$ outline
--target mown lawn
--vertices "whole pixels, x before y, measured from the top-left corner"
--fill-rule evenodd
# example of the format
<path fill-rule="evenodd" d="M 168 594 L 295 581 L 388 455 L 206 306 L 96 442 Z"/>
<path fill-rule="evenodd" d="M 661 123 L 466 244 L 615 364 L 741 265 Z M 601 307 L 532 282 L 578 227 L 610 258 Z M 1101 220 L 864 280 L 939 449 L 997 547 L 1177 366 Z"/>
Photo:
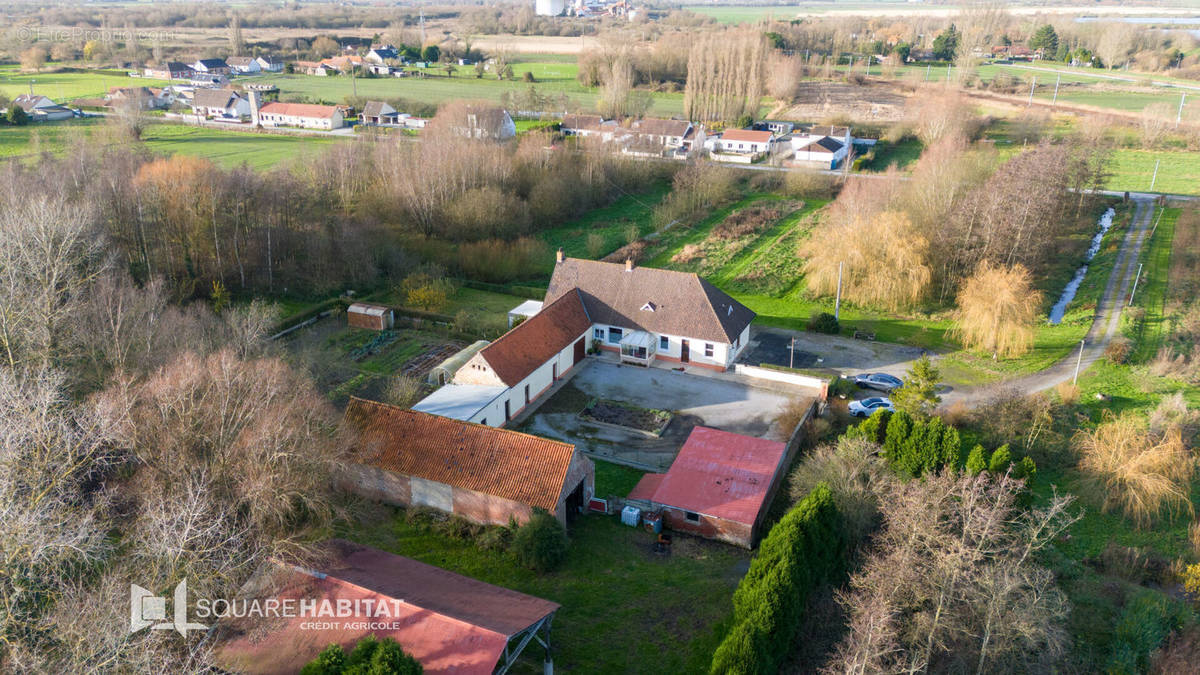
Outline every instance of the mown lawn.
<path fill-rule="evenodd" d="M 355 541 L 403 555 L 480 580 L 562 604 L 553 623 L 552 641 L 556 669 L 566 672 L 597 673 L 690 673 L 705 672 L 732 609 L 731 595 L 748 564 L 749 552 L 728 545 L 677 535 L 670 555 L 662 556 L 652 553 L 654 534 L 621 525 L 616 516 L 585 515 L 571 526 L 569 556 L 559 571 L 541 575 L 519 566 L 510 552 L 484 551 L 472 542 L 451 538 L 406 522 L 402 513 L 390 514 L 380 522 L 357 524 L 338 534 Z M 597 464 L 597 493 L 617 493 L 628 485 L 632 477 Z M 532 643 L 514 672 L 542 673 L 542 649 Z"/>
<path fill-rule="evenodd" d="M 1170 328 L 1167 324 L 1166 309 L 1168 274 L 1172 253 L 1172 246 L 1176 222 L 1180 214 L 1180 208 L 1168 208 L 1157 211 L 1157 221 L 1141 258 L 1143 270 L 1134 293 L 1133 307 L 1141 309 L 1144 313 L 1142 320 L 1137 322 L 1132 321 L 1128 312 L 1122 317 L 1122 331 L 1135 342 L 1136 348 L 1130 359 L 1132 363 L 1142 363 L 1153 357 L 1170 332 Z"/>
<path fill-rule="evenodd" d="M 141 138 L 149 150 L 169 156 L 177 154 L 204 157 L 225 168 L 239 166 L 244 163 L 255 169 L 269 169 L 299 158 L 315 158 L 331 144 L 344 140 L 309 136 L 291 136 L 205 128 L 169 123 L 153 123 L 146 127 Z M 22 126 L 0 126 L 0 158 L 36 155 L 43 152 L 59 154 L 65 151 L 73 137 L 82 135 L 98 142 L 111 142 L 100 133 L 105 122 L 102 118 L 86 118 L 42 123 L 32 123 Z"/>
<path fill-rule="evenodd" d="M 11 98 L 17 95 L 29 93 L 32 84 L 33 93 L 47 96 L 59 103 L 66 103 L 77 98 L 91 98 L 100 97 L 113 87 L 144 86 L 164 86 L 167 81 L 144 78 L 132 78 L 117 71 L 73 71 L 67 72 L 46 70 L 40 73 L 24 72 L 16 65 L 0 66 L 0 91 Z M 49 68 L 55 68 L 57 64 L 50 64 Z"/>
<path fill-rule="evenodd" d="M 1112 173 L 1104 187 L 1113 190 L 1149 191 L 1153 180 L 1155 192 L 1190 195 L 1200 194 L 1200 152 L 1178 150 L 1158 151 L 1126 149 L 1113 150 L 1107 169 Z M 1156 179 L 1154 175 L 1156 161 L 1159 165 Z"/>

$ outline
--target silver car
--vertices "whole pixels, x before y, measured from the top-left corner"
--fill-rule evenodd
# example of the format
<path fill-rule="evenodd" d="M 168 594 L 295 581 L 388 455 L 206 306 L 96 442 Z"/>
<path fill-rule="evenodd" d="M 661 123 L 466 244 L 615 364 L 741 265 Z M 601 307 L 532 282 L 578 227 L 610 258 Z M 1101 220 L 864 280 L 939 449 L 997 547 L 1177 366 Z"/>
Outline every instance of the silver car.
<path fill-rule="evenodd" d="M 852 401 L 849 405 L 849 411 L 852 416 L 859 417 L 868 417 L 880 411 L 885 410 L 893 413 L 895 409 L 889 398 L 883 397 L 873 397 L 855 401 Z"/>
<path fill-rule="evenodd" d="M 903 382 L 900 378 L 884 373 L 867 373 L 855 376 L 854 381 L 856 385 L 862 388 L 870 388 L 886 392 L 890 392 L 902 386 Z"/>

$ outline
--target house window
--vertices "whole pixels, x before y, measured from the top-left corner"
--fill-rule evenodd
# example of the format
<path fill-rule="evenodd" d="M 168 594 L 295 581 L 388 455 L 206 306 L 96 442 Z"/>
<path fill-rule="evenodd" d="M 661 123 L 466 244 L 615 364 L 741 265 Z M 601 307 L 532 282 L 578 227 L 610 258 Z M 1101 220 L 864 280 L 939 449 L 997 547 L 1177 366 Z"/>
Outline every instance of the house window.
<path fill-rule="evenodd" d="M 622 329 L 614 327 L 608 327 L 608 341 L 611 343 L 619 343 L 622 337 Z"/>
<path fill-rule="evenodd" d="M 665 336 L 660 336 L 660 350 L 668 350 L 670 345 L 669 337 Z"/>
<path fill-rule="evenodd" d="M 593 331 L 593 335 L 594 339 L 599 340 L 603 340 L 605 335 L 604 329 L 596 327 Z"/>
<path fill-rule="evenodd" d="M 714 354 L 714 345 L 710 343 L 706 343 L 704 352 L 706 357 L 712 357 Z"/>
<path fill-rule="evenodd" d="M 685 519 L 690 522 L 699 522 L 700 518 L 699 514 L 693 512 L 687 511 L 689 512 L 685 512 Z"/>

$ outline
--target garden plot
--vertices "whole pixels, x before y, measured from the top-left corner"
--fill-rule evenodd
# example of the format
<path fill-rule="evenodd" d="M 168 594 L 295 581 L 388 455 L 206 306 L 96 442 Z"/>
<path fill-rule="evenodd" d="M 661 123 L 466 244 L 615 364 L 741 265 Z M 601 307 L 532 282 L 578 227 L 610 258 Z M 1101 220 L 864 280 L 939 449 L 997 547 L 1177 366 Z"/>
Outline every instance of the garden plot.
<path fill-rule="evenodd" d="M 434 331 L 404 328 L 382 331 L 365 330 L 347 327 L 343 316 L 335 316 L 318 322 L 289 336 L 284 343 L 288 352 L 311 372 L 319 389 L 337 404 L 343 404 L 351 395 L 380 401 L 384 396 L 388 381 L 395 376 L 404 374 L 422 380 L 430 369 L 464 346 L 460 341 L 452 340 Z"/>
<path fill-rule="evenodd" d="M 783 216 L 804 207 L 802 202 L 785 201 L 758 204 L 732 212 L 700 241 L 687 244 L 671 257 L 671 262 L 683 268 L 689 268 L 705 277 L 709 277 L 733 261 L 739 254 L 758 241 L 763 232 L 773 227 Z"/>

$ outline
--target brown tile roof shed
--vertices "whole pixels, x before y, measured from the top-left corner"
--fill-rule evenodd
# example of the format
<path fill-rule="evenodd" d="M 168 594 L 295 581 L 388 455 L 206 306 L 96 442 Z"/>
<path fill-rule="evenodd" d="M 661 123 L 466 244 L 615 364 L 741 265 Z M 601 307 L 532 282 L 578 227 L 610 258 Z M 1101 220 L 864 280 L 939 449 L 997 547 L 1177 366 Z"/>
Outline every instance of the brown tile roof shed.
<path fill-rule="evenodd" d="M 541 311 L 520 324 L 479 352 L 506 386 L 513 387 L 572 343 L 590 328 L 592 322 L 582 299 L 578 293 L 565 293 L 551 302 L 547 302 Z"/>
<path fill-rule="evenodd" d="M 556 509 L 575 450 L 573 445 L 512 431 L 452 419 L 352 397 L 345 414 L 346 420 L 362 432 L 356 460 L 370 466 L 503 498 L 552 512 Z"/>
<path fill-rule="evenodd" d="M 635 267 L 627 271 L 625 265 L 570 258 L 556 265 L 546 296 L 546 302 L 550 303 L 577 289 L 581 296 L 588 316 L 592 323 L 613 325 L 656 333 L 701 339 L 730 345 L 755 318 L 754 312 L 695 274 L 647 267 Z M 644 310 L 648 303 L 654 308 Z"/>

